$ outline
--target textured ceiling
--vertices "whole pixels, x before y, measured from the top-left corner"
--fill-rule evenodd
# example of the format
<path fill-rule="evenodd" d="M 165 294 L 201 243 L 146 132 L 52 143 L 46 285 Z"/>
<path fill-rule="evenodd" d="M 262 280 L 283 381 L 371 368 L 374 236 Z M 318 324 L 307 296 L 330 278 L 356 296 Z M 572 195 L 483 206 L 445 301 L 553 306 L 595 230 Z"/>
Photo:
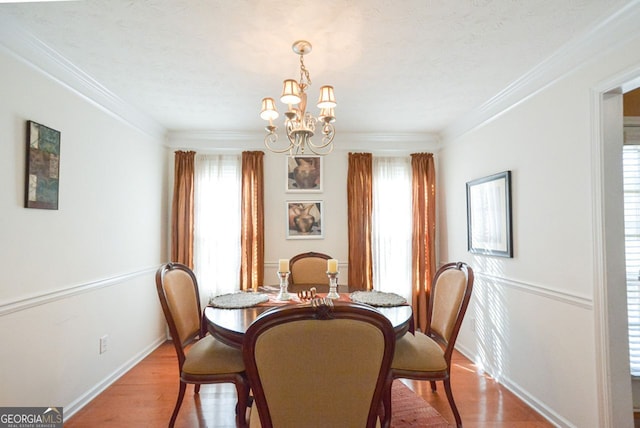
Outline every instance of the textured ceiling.
<path fill-rule="evenodd" d="M 291 49 L 293 41 L 304 38 L 313 44 L 313 51 L 304 58 L 313 83 L 309 93 L 314 106 L 319 86 L 333 84 L 338 102 L 336 126 L 339 132 L 392 133 L 438 133 L 469 112 L 476 109 L 573 39 L 581 36 L 630 1 L 620 0 L 329 0 L 322 1 L 194 0 L 88 0 L 76 1 L 0 4 L 0 14 L 21 26 L 130 105 L 142 111 L 168 130 L 208 130 L 250 132 L 265 126 L 259 117 L 260 99 L 266 96 L 279 97 L 283 78 L 299 78 L 298 59 Z"/>

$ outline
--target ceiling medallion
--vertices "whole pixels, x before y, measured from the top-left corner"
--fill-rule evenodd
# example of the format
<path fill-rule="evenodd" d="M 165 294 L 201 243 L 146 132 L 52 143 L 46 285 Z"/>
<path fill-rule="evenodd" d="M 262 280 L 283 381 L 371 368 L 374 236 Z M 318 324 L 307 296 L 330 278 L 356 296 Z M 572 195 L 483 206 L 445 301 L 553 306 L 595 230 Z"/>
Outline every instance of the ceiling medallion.
<path fill-rule="evenodd" d="M 261 118 L 270 122 L 264 129 L 268 132 L 264 140 L 265 146 L 271 151 L 277 153 L 289 152 L 289 155 L 304 155 L 306 149 L 317 155 L 325 155 L 333 152 L 333 143 L 335 132 L 333 124 L 335 117 L 334 109 L 336 104 L 333 86 L 325 85 L 320 88 L 320 94 L 317 107 L 321 110 L 317 118 L 307 111 L 307 89 L 311 84 L 309 73 L 304 64 L 304 56 L 312 51 L 312 46 L 308 41 L 300 40 L 293 43 L 292 50 L 299 56 L 300 66 L 300 79 L 298 83 L 295 79 L 286 79 L 283 83 L 283 90 L 280 101 L 288 106 L 284 122 L 288 145 L 277 147 L 278 139 L 277 128 L 272 122 L 279 117 L 273 98 L 262 98 Z M 316 131 L 316 126 L 321 127 L 322 141 L 314 144 L 311 139 Z"/>

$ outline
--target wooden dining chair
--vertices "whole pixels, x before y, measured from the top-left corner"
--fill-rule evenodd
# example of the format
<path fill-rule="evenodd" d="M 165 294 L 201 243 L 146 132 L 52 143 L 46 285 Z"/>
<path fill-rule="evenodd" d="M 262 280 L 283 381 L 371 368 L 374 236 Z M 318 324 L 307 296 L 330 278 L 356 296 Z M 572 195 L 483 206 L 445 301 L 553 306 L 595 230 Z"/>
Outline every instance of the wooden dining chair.
<path fill-rule="evenodd" d="M 292 286 L 292 291 L 297 291 L 296 286 L 309 286 L 326 285 L 328 290 L 329 280 L 327 274 L 327 260 L 332 258 L 329 255 L 315 252 L 307 252 L 298 254 L 290 259 L 290 274 L 289 281 Z M 323 289 L 318 291 L 324 292 Z"/>
<path fill-rule="evenodd" d="M 430 381 L 432 391 L 436 392 L 436 381 L 443 381 L 446 395 L 458 428 L 462 428 L 462 421 L 453 396 L 450 380 L 452 355 L 457 337 L 470 300 L 474 279 L 473 270 L 464 262 L 455 262 L 443 265 L 436 273 L 433 280 L 428 308 L 430 322 L 424 333 L 406 334 L 396 342 L 395 354 L 392 362 L 390 379 L 405 378 Z M 384 392 L 385 425 L 388 426 L 391 419 L 391 388 Z"/>
<path fill-rule="evenodd" d="M 389 320 L 372 307 L 357 303 L 333 302 L 329 299 L 316 299 L 310 304 L 275 308 L 264 313 L 253 322 L 244 334 L 243 353 L 247 375 L 252 388 L 254 401 L 249 420 L 250 427 L 278 428 L 375 427 L 380 425 L 379 416 L 384 388 L 391 386 L 388 380 L 389 369 L 395 344 L 394 330 Z"/>
<path fill-rule="evenodd" d="M 240 427 L 246 427 L 246 413 L 249 397 L 249 388 L 246 378 L 241 349 L 228 346 L 208 335 L 204 336 L 201 333 L 202 314 L 197 281 L 193 272 L 187 266 L 176 263 L 169 263 L 160 267 L 156 274 L 156 285 L 159 298 L 177 354 L 180 381 L 178 398 L 168 426 L 173 428 L 184 397 L 187 384 L 195 384 L 195 393 L 199 392 L 200 384 L 227 383 L 235 384 L 238 398 L 236 408 L 236 424 Z"/>

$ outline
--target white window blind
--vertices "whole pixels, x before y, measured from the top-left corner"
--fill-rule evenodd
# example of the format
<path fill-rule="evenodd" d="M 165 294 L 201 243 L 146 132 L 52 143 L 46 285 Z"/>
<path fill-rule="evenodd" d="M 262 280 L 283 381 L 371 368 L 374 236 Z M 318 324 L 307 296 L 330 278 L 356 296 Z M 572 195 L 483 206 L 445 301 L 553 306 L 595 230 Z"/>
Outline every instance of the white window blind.
<path fill-rule="evenodd" d="M 640 146 L 634 145 L 625 145 L 623 149 L 624 212 L 627 291 L 628 321 L 629 344 L 631 375 L 640 377 Z"/>
<path fill-rule="evenodd" d="M 201 296 L 206 302 L 212 296 L 238 291 L 240 286 L 240 251 L 241 209 L 241 157 L 237 155 L 209 155 L 197 154 L 195 160 L 194 205 L 194 271 L 198 279 Z"/>
<path fill-rule="evenodd" d="M 412 234 L 412 190 L 411 165 L 409 157 L 379 157 L 373 156 L 373 196 L 372 229 L 373 285 L 377 291 L 393 292 L 402 296 L 411 302 L 411 256 Z"/>

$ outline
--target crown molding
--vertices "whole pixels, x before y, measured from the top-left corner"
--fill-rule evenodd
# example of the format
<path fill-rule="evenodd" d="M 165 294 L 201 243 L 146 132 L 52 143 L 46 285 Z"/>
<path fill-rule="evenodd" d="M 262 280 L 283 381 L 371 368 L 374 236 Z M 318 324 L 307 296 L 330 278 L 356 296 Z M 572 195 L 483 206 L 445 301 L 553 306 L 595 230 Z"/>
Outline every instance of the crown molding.
<path fill-rule="evenodd" d="M 441 137 L 444 144 L 450 143 L 467 133 L 493 120 L 561 79 L 587 65 L 596 61 L 605 53 L 615 48 L 622 43 L 638 36 L 638 23 L 640 19 L 640 0 L 635 0 L 602 21 L 585 34 L 575 38 L 564 45 L 548 58 L 526 73 L 478 108 L 458 120 L 443 130 Z"/>
<path fill-rule="evenodd" d="M 124 101 L 34 35 L 17 24 L 14 19 L 0 14 L 0 48 L 55 81 L 59 83 L 116 118 L 153 138 L 163 140 L 166 133 L 166 129 L 144 113 Z"/>
<path fill-rule="evenodd" d="M 417 149 L 436 152 L 440 149 L 441 143 L 438 135 L 427 133 L 341 133 L 337 132 L 334 142 L 336 150 L 353 150 L 357 151 L 364 150 L 379 153 L 396 153 L 415 152 Z M 264 132 L 248 132 L 200 130 L 198 131 L 171 131 L 167 132 L 166 145 L 172 149 L 190 149 L 224 151 L 255 150 L 264 150 Z"/>
<path fill-rule="evenodd" d="M 336 136 L 339 140 L 338 144 L 341 149 L 353 151 L 365 151 L 383 155 L 387 154 L 392 155 L 400 155 L 418 152 L 418 151 L 437 152 L 441 149 L 441 141 L 439 135 L 430 133 L 344 133 Z"/>
<path fill-rule="evenodd" d="M 345 150 L 371 150 L 387 152 L 400 152 L 417 148 L 408 146 L 416 144 L 435 152 L 465 134 L 489 122 L 567 75 L 596 60 L 600 55 L 632 37 L 637 37 L 637 23 L 640 19 L 640 0 L 635 0 L 600 23 L 590 31 L 566 44 L 548 58 L 515 81 L 485 103 L 444 129 L 441 134 L 421 133 L 380 134 L 366 133 L 337 134 L 336 141 Z M 124 101 L 35 36 L 18 25 L 12 18 L 0 15 L 0 47 L 17 58 L 73 91 L 113 116 L 153 138 L 164 140 L 168 130 L 147 115 Z M 172 148 L 180 146 L 180 141 L 189 141 L 197 146 L 224 150 L 262 148 L 263 135 L 258 133 L 211 131 L 169 131 L 166 144 Z"/>
<path fill-rule="evenodd" d="M 264 148 L 264 133 L 208 130 L 184 131 L 169 131 L 147 115 L 124 101 L 37 37 L 20 26 L 13 18 L 0 15 L 0 48 L 50 78 L 71 90 L 108 113 L 151 137 L 162 140 L 165 146 L 172 149 L 185 148 L 222 151 L 234 151 Z M 416 151 L 416 145 L 423 150 L 436 151 L 440 149 L 440 137 L 435 133 L 337 133 L 335 142 L 340 149 L 349 150 L 364 150 L 385 153 L 399 153 L 409 151 Z"/>

